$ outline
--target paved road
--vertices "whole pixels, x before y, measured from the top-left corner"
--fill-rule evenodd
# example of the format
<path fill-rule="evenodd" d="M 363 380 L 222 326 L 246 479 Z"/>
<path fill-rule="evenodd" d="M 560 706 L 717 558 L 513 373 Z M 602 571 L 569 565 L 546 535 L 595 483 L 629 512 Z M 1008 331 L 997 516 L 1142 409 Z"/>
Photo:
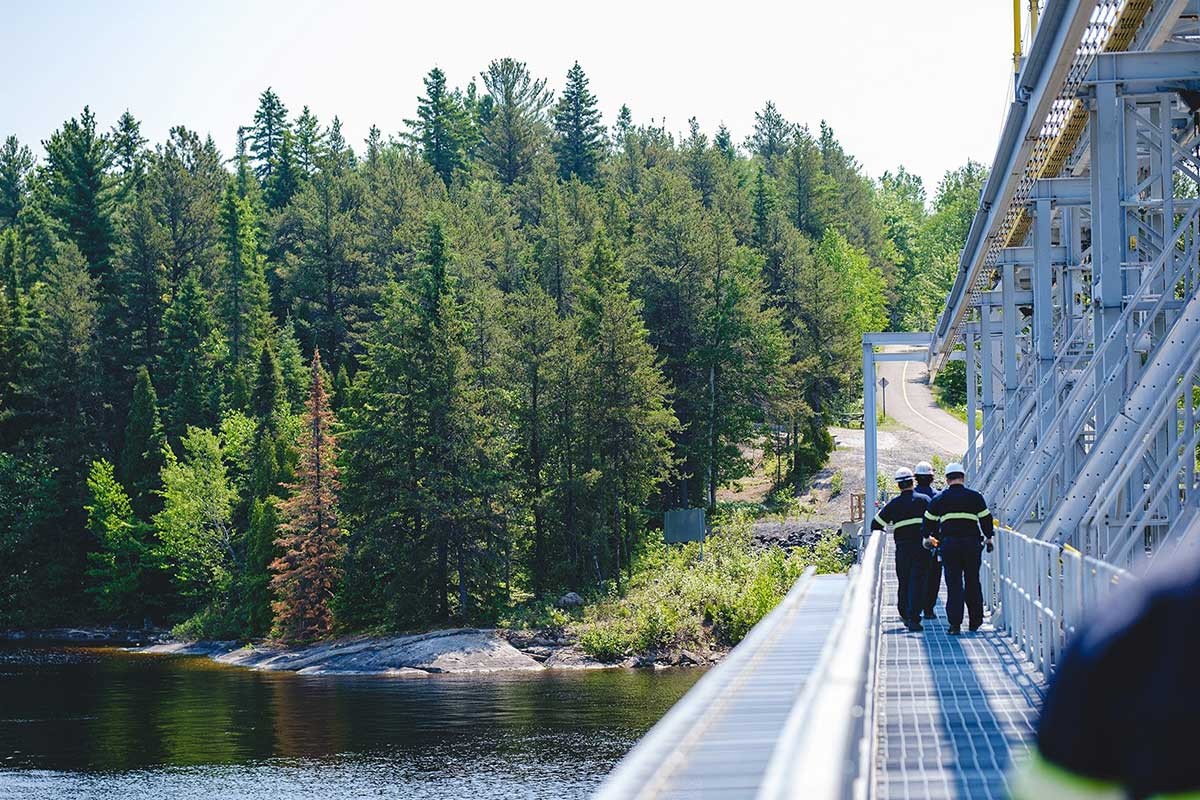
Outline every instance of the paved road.
<path fill-rule="evenodd" d="M 889 384 L 886 390 L 887 414 L 901 425 L 926 438 L 935 449 L 954 457 L 961 457 L 966 450 L 967 432 L 965 424 L 936 405 L 928 384 L 928 375 L 923 361 L 908 362 L 883 362 L 876 365 L 876 379 L 885 377 Z M 882 391 L 877 388 L 877 403 L 882 403 Z"/>

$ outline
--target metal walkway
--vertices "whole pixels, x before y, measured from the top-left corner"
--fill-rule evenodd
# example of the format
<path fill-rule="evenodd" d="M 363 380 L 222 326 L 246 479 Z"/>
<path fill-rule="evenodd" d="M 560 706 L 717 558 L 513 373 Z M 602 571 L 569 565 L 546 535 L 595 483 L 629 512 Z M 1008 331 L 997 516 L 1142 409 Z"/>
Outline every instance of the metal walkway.
<path fill-rule="evenodd" d="M 719 667 L 707 674 L 637 746 L 610 777 L 598 797 L 647 797 L 698 800 L 753 797 L 759 790 L 791 712 L 819 660 L 842 607 L 848 580 L 846 575 L 814 576 L 810 569 L 776 610 L 761 622 Z"/>
<path fill-rule="evenodd" d="M 908 633 L 895 607 L 897 584 L 894 572 L 894 546 L 889 535 L 884 553 L 879 642 L 877 654 L 874 796 L 880 798 L 1007 798 L 1007 773 L 1012 760 L 1024 757 L 1033 745 L 1037 712 L 1041 697 L 1041 677 L 1009 640 L 986 622 L 978 632 L 948 637 L 944 609 L 945 585 L 938 608 L 939 619 L 924 622 L 925 632 Z"/>

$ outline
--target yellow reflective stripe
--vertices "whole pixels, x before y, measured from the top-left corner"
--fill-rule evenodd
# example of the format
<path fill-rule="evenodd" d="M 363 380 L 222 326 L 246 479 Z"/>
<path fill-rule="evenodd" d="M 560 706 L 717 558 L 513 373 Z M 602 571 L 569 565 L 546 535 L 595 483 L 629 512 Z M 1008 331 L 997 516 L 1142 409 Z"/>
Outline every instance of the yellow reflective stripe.
<path fill-rule="evenodd" d="M 1200 791 L 1188 791 L 1183 793 L 1161 794 L 1151 796 L 1148 800 L 1200 800 Z"/>
<path fill-rule="evenodd" d="M 1128 796 L 1120 785 L 1079 775 L 1050 762 L 1036 754 L 1018 769 L 1013 786 L 1012 797 L 1016 800 L 1040 800 L 1052 797 L 1061 800 L 1123 800 Z"/>
<path fill-rule="evenodd" d="M 878 522 L 881 525 L 887 525 L 886 521 L 881 517 L 879 513 L 877 513 L 874 518 L 874 521 Z"/>
<path fill-rule="evenodd" d="M 923 518 L 933 521 L 940 521 L 941 517 L 936 516 L 932 514 L 928 511 L 926 511 Z"/>
<path fill-rule="evenodd" d="M 962 512 L 953 512 L 942 515 L 941 519 L 943 521 L 957 519 L 970 520 L 968 521 L 978 522 L 979 518 L 977 514 Z"/>
<path fill-rule="evenodd" d="M 984 510 L 978 513 L 977 517 L 981 519 L 992 514 L 989 509 L 985 508 Z"/>
<path fill-rule="evenodd" d="M 900 527 L 923 523 L 923 519 L 919 517 L 917 518 L 911 518 L 899 521 L 893 524 L 893 528 L 900 528 Z"/>

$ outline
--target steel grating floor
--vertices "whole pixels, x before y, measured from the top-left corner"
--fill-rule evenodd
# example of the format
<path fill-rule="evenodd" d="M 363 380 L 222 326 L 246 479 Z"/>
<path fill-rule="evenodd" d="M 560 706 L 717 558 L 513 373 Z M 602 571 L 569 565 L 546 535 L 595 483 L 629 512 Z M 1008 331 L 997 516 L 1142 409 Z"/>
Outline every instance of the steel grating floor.
<path fill-rule="evenodd" d="M 674 763 L 651 795 L 660 798 L 706 800 L 753 797 L 758 789 L 785 722 L 825 646 L 828 635 L 839 614 L 847 584 L 847 575 L 816 575 L 786 628 L 762 647 L 747 681 L 731 689 L 705 716 L 702 729 L 693 731 L 694 740 L 678 747 L 671 756 Z"/>
<path fill-rule="evenodd" d="M 924 621 L 925 632 L 907 633 L 895 607 L 897 587 L 894 566 L 894 542 L 889 534 L 886 545 L 876 689 L 877 717 L 875 772 L 875 798 L 1006 798 L 1008 794 L 1008 769 L 1013 760 L 1026 756 L 1035 741 L 1035 727 L 1042 688 L 1041 677 L 1011 642 L 986 623 L 978 632 L 948 637 L 944 609 L 945 585 L 937 609 L 939 620 Z"/>

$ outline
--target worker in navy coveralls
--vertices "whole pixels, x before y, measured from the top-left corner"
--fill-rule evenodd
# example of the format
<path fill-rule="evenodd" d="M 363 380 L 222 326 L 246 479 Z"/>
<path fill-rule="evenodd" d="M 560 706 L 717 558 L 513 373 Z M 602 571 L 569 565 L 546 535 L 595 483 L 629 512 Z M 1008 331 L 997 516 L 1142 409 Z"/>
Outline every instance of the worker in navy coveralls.
<path fill-rule="evenodd" d="M 960 634 L 965 602 L 970 630 L 975 632 L 983 623 L 983 600 L 979 574 L 985 540 L 988 552 L 992 552 L 993 519 L 982 494 L 964 486 L 965 474 L 962 464 L 955 462 L 947 465 L 945 472 L 947 487 L 930 502 L 924 516 L 923 530 L 927 544 L 933 544 L 940 549 L 947 590 L 946 610 L 948 622 L 947 634 L 954 635 Z"/>
<path fill-rule="evenodd" d="M 923 495 L 914 493 L 914 476 L 910 469 L 902 467 L 894 474 L 901 493 L 890 501 L 876 514 L 871 524 L 872 531 L 881 531 L 886 526 L 891 526 L 895 540 L 895 561 L 898 583 L 897 608 L 909 631 L 923 630 L 920 619 L 926 596 L 925 580 L 928 556 L 922 545 L 922 526 L 928 502 Z"/>

